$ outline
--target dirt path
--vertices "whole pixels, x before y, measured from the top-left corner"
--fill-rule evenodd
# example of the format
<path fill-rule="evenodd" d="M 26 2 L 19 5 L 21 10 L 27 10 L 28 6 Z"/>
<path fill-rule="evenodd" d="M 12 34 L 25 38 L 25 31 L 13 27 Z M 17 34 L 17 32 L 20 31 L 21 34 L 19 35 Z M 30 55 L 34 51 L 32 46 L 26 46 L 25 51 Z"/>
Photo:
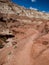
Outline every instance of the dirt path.
<path fill-rule="evenodd" d="M 29 35 L 29 37 L 27 37 L 27 38 L 23 39 L 23 41 L 21 41 L 19 47 L 21 47 L 21 48 L 18 48 L 18 52 L 16 51 L 16 53 L 15 52 L 11 59 L 11 57 L 8 65 L 12 64 L 11 65 L 33 65 L 33 62 L 32 62 L 33 61 L 31 56 L 31 49 L 32 49 L 33 41 L 34 41 L 34 39 L 36 39 L 39 36 L 39 33 L 34 31 L 34 34 L 31 33 L 31 34 Z M 22 48 L 22 50 L 20 50 Z M 22 47 L 22 46 L 24 46 Z M 24 44 L 24 45 L 23 44 Z"/>
<path fill-rule="evenodd" d="M 39 37 L 39 32 L 36 32 L 35 30 L 33 30 L 35 32 L 32 34 L 32 32 L 29 35 L 28 37 L 25 38 L 25 39 L 23 39 L 23 41 L 21 41 L 20 46 L 18 46 L 22 48 L 22 50 L 20 50 L 20 48 L 17 49 L 16 47 L 15 51 L 13 51 L 13 53 L 11 53 L 10 55 L 7 55 L 7 58 L 6 58 L 6 63 L 2 65 L 33 65 L 34 60 L 32 59 L 31 53 L 32 51 L 31 50 L 32 49 L 32 45 L 33 45 L 34 40 L 38 37 Z M 8 49 L 4 51 L 4 54 L 2 58 L 5 58 L 6 55 L 9 51 Z M 10 49 L 12 52 L 13 48 L 12 49 Z M 18 52 L 16 52 L 16 50 L 18 50 Z M 22 47 L 22 46 L 24 46 Z M 23 45 L 24 44 L 24 45 Z M 6 52 L 5 52 L 6 51 Z"/>
<path fill-rule="evenodd" d="M 29 36 L 28 40 L 25 44 L 25 46 L 22 51 L 21 51 L 18 53 L 16 58 L 18 59 L 16 61 L 17 65 L 33 65 L 33 62 L 31 61 L 33 61 L 31 57 L 31 49 L 33 44 L 33 40 L 37 38 L 39 34 L 40 33 L 36 33 L 34 34 Z"/>

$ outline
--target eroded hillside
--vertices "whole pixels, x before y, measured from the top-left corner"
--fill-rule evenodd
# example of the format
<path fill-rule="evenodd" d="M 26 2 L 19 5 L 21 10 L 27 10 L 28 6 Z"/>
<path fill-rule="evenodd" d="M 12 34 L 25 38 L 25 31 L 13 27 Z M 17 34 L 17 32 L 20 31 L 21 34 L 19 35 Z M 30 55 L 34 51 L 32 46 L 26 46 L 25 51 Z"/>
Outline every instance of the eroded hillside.
<path fill-rule="evenodd" d="M 11 2 L 10 0 L 0 0 L 0 65 L 49 65 L 49 15 L 48 13 L 44 13 L 39 11 L 27 9 Z"/>

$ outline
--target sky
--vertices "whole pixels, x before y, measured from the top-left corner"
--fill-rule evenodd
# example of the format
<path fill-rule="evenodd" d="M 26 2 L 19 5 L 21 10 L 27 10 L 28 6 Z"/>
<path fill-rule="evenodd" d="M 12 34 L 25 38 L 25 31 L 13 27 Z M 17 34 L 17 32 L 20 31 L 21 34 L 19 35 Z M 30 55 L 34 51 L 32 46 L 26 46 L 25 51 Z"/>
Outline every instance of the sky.
<path fill-rule="evenodd" d="M 42 11 L 43 12 L 49 12 L 49 0 L 12 0 L 13 2 L 21 6 L 23 6 L 27 8 L 38 10 Z"/>

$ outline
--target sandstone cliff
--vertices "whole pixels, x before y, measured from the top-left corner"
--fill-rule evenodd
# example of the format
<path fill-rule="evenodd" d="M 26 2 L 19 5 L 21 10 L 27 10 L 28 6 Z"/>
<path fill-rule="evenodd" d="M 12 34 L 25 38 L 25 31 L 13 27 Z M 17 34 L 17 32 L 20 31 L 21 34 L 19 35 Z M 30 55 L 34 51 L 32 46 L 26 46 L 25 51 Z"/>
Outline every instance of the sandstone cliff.
<path fill-rule="evenodd" d="M 36 10 L 27 9 L 16 4 L 15 4 L 10 0 L 0 0 L 0 65 L 49 65 L 49 15 L 48 13 L 44 13 Z"/>

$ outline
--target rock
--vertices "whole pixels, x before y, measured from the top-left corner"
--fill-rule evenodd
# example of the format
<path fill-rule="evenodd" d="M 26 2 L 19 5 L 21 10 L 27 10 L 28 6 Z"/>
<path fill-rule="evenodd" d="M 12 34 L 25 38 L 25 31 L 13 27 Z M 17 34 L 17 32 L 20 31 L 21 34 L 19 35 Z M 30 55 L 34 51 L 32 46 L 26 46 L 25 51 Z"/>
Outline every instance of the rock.
<path fill-rule="evenodd" d="M 0 65 L 49 65 L 49 15 L 48 13 L 44 13 L 37 10 L 35 10 L 27 9 L 16 4 L 15 4 L 10 0 L 0 0 Z"/>
<path fill-rule="evenodd" d="M 45 35 L 42 36 L 34 42 L 32 49 L 32 58 L 34 58 L 35 59 L 34 64 L 35 65 L 49 65 L 49 34 Z"/>
<path fill-rule="evenodd" d="M 0 2 L 9 2 L 11 0 L 0 0 Z"/>

